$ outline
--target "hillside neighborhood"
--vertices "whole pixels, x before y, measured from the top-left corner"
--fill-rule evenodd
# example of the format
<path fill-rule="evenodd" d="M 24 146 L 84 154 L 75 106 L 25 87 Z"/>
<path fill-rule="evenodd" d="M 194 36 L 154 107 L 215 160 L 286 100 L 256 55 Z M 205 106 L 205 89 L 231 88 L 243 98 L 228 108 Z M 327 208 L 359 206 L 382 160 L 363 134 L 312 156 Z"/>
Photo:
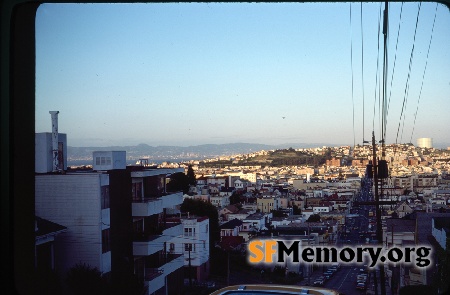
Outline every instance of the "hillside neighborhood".
<path fill-rule="evenodd" d="M 255 238 L 272 238 L 295 239 L 306 245 L 336 245 L 377 244 L 375 212 L 374 206 L 360 205 L 361 201 L 373 199 L 372 189 L 374 184 L 370 176 L 372 148 L 367 146 L 275 150 L 223 157 L 202 161 L 194 160 L 181 163 L 165 162 L 155 166 L 142 159 L 134 165 L 126 165 L 126 151 L 93 151 L 91 167 L 67 167 L 67 152 L 62 148 L 59 157 L 52 157 L 51 150 L 53 140 L 50 133 L 36 134 L 35 210 L 36 214 L 36 269 L 57 272 L 60 277 L 67 277 L 77 268 L 94 268 L 111 289 L 119 292 L 120 288 L 141 289 L 147 294 L 188 294 L 193 287 L 208 290 L 244 280 L 248 282 L 265 279 L 292 284 L 310 284 L 319 270 L 318 266 L 302 263 L 287 263 L 283 269 L 246 264 L 247 244 Z M 444 257 L 443 262 L 427 269 L 404 266 L 397 268 L 386 265 L 386 284 L 394 295 L 400 288 L 410 285 L 434 285 L 448 289 L 448 282 L 437 277 L 437 273 L 448 273 L 448 238 L 450 213 L 450 151 L 430 148 L 422 148 L 409 145 L 387 145 L 385 158 L 389 164 L 389 176 L 379 180 L 380 199 L 391 202 L 381 207 L 383 238 L 387 245 L 407 245 L 418 241 L 422 244 L 433 245 L 436 257 Z M 378 285 L 375 274 L 370 275 L 363 287 L 367 294 L 373 293 Z M 67 281 L 45 280 L 45 283 L 58 285 L 62 290 L 77 288 L 83 284 L 70 285 Z M 299 156 L 310 163 L 303 165 L 282 165 L 283 162 L 295 162 L 294 156 Z M 129 276 L 129 283 L 118 287 L 115 282 Z M 65 134 L 57 134 L 57 140 L 63 143 L 67 140 Z M 317 281 L 326 284 L 326 278 L 316 277 Z M 335 288 L 329 275 L 328 287 Z M 48 290 L 49 286 L 42 286 L 43 290 Z M 135 277 L 139 283 L 132 283 Z"/>

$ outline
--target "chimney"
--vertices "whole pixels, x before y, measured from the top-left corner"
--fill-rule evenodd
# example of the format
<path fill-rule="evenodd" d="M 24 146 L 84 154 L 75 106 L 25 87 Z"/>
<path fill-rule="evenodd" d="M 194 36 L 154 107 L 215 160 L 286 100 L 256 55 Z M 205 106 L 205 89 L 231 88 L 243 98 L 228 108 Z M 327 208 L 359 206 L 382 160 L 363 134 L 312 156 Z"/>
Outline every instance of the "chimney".
<path fill-rule="evenodd" d="M 53 167 L 53 172 L 57 172 L 59 170 L 58 149 L 58 117 L 59 111 L 48 111 L 51 115 L 52 127 L 52 147 Z"/>

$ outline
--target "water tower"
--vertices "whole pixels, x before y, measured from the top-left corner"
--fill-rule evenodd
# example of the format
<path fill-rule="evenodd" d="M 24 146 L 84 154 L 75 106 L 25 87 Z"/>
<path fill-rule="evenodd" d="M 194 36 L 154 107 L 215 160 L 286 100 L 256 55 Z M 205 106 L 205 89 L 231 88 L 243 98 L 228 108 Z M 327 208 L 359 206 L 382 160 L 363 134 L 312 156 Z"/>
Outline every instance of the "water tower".
<path fill-rule="evenodd" d="M 417 146 L 423 148 L 432 148 L 433 146 L 432 138 L 418 138 L 417 141 Z"/>

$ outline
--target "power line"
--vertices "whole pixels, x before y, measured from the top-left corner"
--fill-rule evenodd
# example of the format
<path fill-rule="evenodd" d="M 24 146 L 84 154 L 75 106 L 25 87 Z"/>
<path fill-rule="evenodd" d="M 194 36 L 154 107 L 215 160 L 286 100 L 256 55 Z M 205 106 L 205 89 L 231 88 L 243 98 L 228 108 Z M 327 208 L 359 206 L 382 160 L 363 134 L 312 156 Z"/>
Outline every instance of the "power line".
<path fill-rule="evenodd" d="M 351 85 L 352 101 L 353 113 L 352 111 L 353 121 L 353 132 L 354 142 L 354 146 L 356 145 L 355 138 L 355 115 L 354 96 L 354 82 L 353 63 L 353 52 L 352 30 L 352 3 L 350 3 L 350 14 L 349 12 L 350 18 L 350 42 L 351 68 L 351 74 L 352 80 Z"/>
<path fill-rule="evenodd" d="M 364 47 L 363 28 L 363 6 L 361 1 L 360 12 L 360 17 L 361 37 L 361 62 L 362 82 L 362 87 L 363 107 L 363 146 L 366 141 L 365 138 L 365 96 L 364 77 Z"/>
<path fill-rule="evenodd" d="M 395 51 L 394 58 L 392 73 L 391 77 L 390 90 L 389 97 L 386 110 L 386 120 L 389 112 L 389 109 L 390 101 L 392 93 L 392 88 L 394 76 L 395 69 L 396 63 L 397 54 L 398 50 L 398 44 L 400 31 L 402 19 L 402 14 L 403 6 L 404 2 L 402 2 L 400 10 L 399 23 L 397 34 Z M 385 138 L 386 134 L 384 134 L 383 133 L 383 138 Z M 386 129 L 385 132 L 386 133 Z"/>
<path fill-rule="evenodd" d="M 418 99 L 416 111 L 414 116 L 414 120 L 413 127 L 411 135 L 410 142 L 412 142 L 412 139 L 415 128 L 416 119 L 419 107 L 420 100 L 423 86 L 424 80 L 425 75 L 427 67 L 429 54 L 432 40 L 433 36 L 434 29 L 437 12 L 438 5 L 436 2 L 436 6 L 434 18 L 431 33 L 431 35 L 428 48 L 424 70 L 422 78 L 421 86 Z"/>
<path fill-rule="evenodd" d="M 419 16 L 420 14 L 421 2 L 419 2 L 418 7 L 418 11 L 416 19 L 415 32 L 414 31 L 413 43 L 410 56 L 409 65 L 409 69 L 406 83 L 404 96 L 399 123 L 397 132 L 396 141 L 396 145 L 398 142 L 398 137 L 400 129 L 401 122 L 403 116 L 403 122 L 402 133 L 403 135 L 404 123 L 406 115 L 404 117 L 403 115 L 406 108 L 408 92 L 409 92 L 409 81 L 411 73 L 412 63 L 415 45 L 415 42 L 418 24 Z"/>
<path fill-rule="evenodd" d="M 381 129 L 382 153 L 383 160 L 384 158 L 385 134 L 387 118 L 386 114 L 387 104 L 386 96 L 387 88 L 386 90 L 387 82 L 388 60 L 388 50 L 387 52 L 388 44 L 389 23 L 388 12 L 388 5 L 386 2 L 384 13 L 383 29 L 384 41 L 384 49 L 383 72 L 383 81 L 382 110 L 379 112 L 382 114 Z"/>
<path fill-rule="evenodd" d="M 374 104 L 373 113 L 373 124 L 372 128 L 373 132 L 375 129 L 375 117 L 376 112 L 377 92 L 377 86 L 380 87 L 378 83 L 379 83 L 378 79 L 379 73 L 379 64 L 380 44 L 380 31 L 381 21 L 382 7 L 380 2 L 380 10 L 378 22 L 378 35 L 377 62 L 376 77 L 375 90 L 374 94 L 375 94 Z M 381 91 L 378 91 L 378 95 L 380 92 Z"/>

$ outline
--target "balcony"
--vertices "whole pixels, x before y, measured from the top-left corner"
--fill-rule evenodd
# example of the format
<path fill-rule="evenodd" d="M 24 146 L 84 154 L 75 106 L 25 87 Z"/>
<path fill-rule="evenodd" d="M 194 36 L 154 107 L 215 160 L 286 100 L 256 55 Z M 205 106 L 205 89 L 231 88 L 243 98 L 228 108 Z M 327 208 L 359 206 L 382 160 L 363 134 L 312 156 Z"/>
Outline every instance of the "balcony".
<path fill-rule="evenodd" d="M 160 263 L 156 263 L 153 267 L 147 268 L 145 270 L 145 276 L 144 278 L 145 286 L 148 287 L 148 293 L 146 294 L 151 294 L 163 287 L 165 284 L 165 279 L 167 275 L 180 268 L 184 266 L 184 256 L 181 254 L 168 254 L 166 260 Z"/>
<path fill-rule="evenodd" d="M 164 249 L 164 243 L 172 239 L 172 236 L 156 235 L 148 235 L 142 234 L 142 235 L 134 237 L 133 242 L 133 256 L 148 256 L 153 254 Z"/>
<path fill-rule="evenodd" d="M 161 268 L 146 268 L 145 271 L 144 281 L 151 281 L 160 276 L 164 274 L 164 270 Z"/>
<path fill-rule="evenodd" d="M 147 196 L 140 200 L 132 200 L 132 215 L 135 217 L 150 216 L 156 214 L 162 213 L 164 208 L 171 208 L 178 205 L 182 204 L 183 200 L 183 196 L 182 192 L 173 192 L 169 193 L 163 193 L 157 196 L 153 196 L 151 197 Z"/>
<path fill-rule="evenodd" d="M 163 234 L 164 235 L 174 237 L 183 235 L 183 225 L 180 223 L 167 223 L 165 227 L 162 232 Z"/>
<path fill-rule="evenodd" d="M 163 212 L 163 203 L 162 199 L 158 198 L 145 198 L 147 199 L 137 200 L 133 200 L 132 203 L 132 216 L 134 217 L 149 216 L 161 213 Z"/>
<path fill-rule="evenodd" d="M 148 256 L 153 254 L 159 251 L 163 250 L 165 241 L 167 242 L 176 236 L 181 236 L 183 233 L 183 227 L 181 223 L 167 223 L 165 227 L 160 227 L 149 230 L 145 232 L 135 232 L 133 235 L 133 255 L 138 256 Z"/>
<path fill-rule="evenodd" d="M 183 194 L 180 190 L 180 192 L 175 192 L 167 193 L 161 197 L 163 203 L 162 206 L 164 208 L 171 208 L 178 205 L 182 204 L 183 200 Z"/>

